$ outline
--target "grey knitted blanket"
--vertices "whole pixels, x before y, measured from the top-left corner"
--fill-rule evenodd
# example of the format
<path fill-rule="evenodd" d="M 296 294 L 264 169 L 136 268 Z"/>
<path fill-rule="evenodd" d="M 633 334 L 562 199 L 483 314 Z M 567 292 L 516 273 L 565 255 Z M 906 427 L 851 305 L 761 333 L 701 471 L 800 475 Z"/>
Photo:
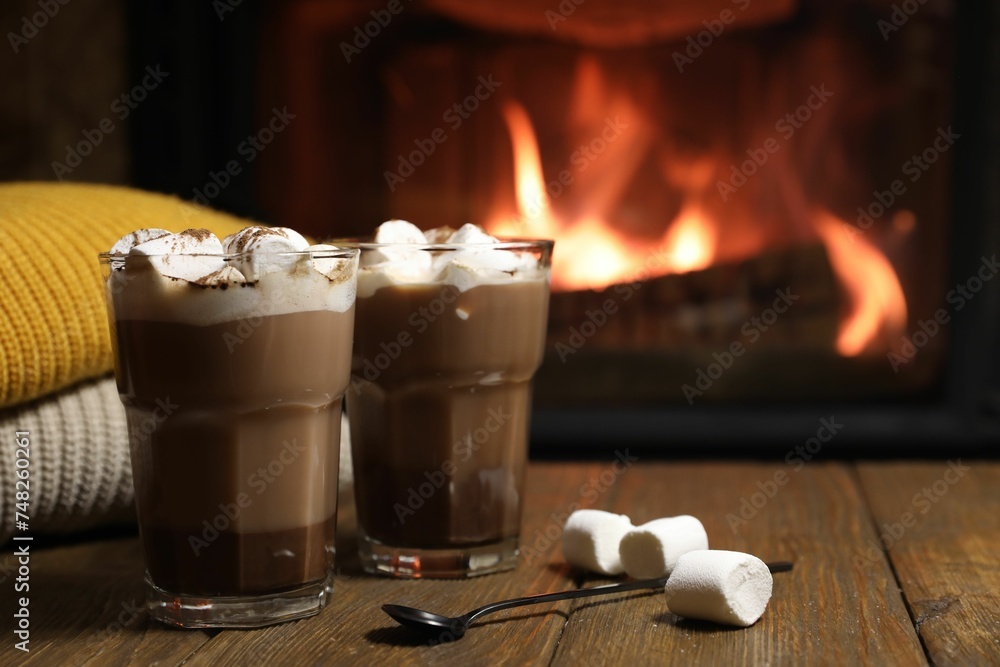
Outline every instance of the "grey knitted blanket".
<path fill-rule="evenodd" d="M 107 524 L 134 520 L 132 479 L 129 459 L 125 413 L 118 396 L 114 380 L 110 375 L 100 379 L 85 381 L 70 388 L 33 401 L 0 411 L 0 510 L 0 543 L 6 542 L 14 534 L 20 532 L 15 524 L 19 488 L 16 465 L 17 432 L 27 432 L 29 458 L 27 534 L 76 532 Z"/>

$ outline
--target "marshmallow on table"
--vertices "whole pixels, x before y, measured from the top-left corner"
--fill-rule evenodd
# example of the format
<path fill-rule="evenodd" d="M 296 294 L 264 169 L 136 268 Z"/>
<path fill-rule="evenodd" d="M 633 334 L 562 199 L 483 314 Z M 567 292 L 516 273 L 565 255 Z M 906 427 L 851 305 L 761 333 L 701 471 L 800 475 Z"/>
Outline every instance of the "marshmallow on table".
<path fill-rule="evenodd" d="M 568 518 L 564 528 L 562 543 L 565 559 L 571 565 L 607 575 L 617 575 L 624 571 L 619 554 L 619 545 L 623 536 L 634 527 L 627 516 L 596 510 L 576 510 Z"/>
<path fill-rule="evenodd" d="M 680 557 L 665 586 L 665 592 L 668 607 L 672 613 L 682 617 L 712 621 L 723 624 L 746 627 L 756 622 L 763 613 L 771 596 L 773 580 L 767 565 L 759 559 L 749 554 L 719 550 L 692 551 Z"/>
<path fill-rule="evenodd" d="M 663 577 L 669 575 L 682 555 L 691 551 L 708 549 L 708 538 L 702 523 L 695 517 L 686 515 L 653 520 L 629 531 L 622 539 L 620 546 L 620 559 L 626 573 L 630 576 L 638 579 Z"/>

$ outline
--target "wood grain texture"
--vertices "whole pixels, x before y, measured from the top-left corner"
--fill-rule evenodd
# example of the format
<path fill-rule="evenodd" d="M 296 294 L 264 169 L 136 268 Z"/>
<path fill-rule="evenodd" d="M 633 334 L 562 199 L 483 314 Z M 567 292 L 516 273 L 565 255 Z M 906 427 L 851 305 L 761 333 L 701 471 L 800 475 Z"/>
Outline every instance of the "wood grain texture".
<path fill-rule="evenodd" d="M 144 607 L 143 572 L 141 552 L 136 537 L 33 552 L 30 561 L 30 653 L 26 654 L 14 648 L 12 617 L 14 612 L 13 577 L 3 583 L 1 628 L 4 640 L 0 645 L 0 665 L 78 665 L 177 664 L 211 638 L 209 633 L 198 631 L 182 632 L 150 621 Z"/>
<path fill-rule="evenodd" d="M 625 484 L 610 510 L 629 514 L 635 523 L 670 515 L 693 514 L 704 522 L 711 547 L 753 553 L 766 561 L 791 560 L 796 564 L 794 571 L 775 575 L 772 600 L 760 621 L 744 630 L 682 619 L 668 612 L 663 595 L 647 595 L 627 604 L 582 602 L 570 616 L 554 665 L 599 664 L 674 664 L 697 665 L 742 664 L 827 664 L 912 665 L 924 663 L 924 656 L 887 563 L 883 558 L 862 571 L 852 567 L 853 545 L 875 536 L 850 470 L 843 465 L 814 463 L 797 471 L 783 462 L 770 464 L 642 464 L 623 477 Z M 744 498 L 748 503 L 740 516 Z"/>
<path fill-rule="evenodd" d="M 872 551 L 885 551 L 894 568 L 917 629 L 932 662 L 937 665 L 987 665 L 1000 663 L 1000 559 L 997 555 L 1000 531 L 1000 462 L 958 461 L 923 463 L 874 463 L 858 465 L 858 473 L 877 527 L 878 540 L 859 549 L 859 565 L 867 561 Z"/>
<path fill-rule="evenodd" d="M 0 557 L 0 634 L 0 665 L 242 665 L 695 664 L 824 664 L 923 665 L 963 665 L 996 664 L 1000 574 L 997 557 L 1000 463 L 974 463 L 957 479 L 945 462 L 853 465 L 815 461 L 800 467 L 776 463 L 668 463 L 629 460 L 623 446 L 621 459 L 589 463 L 533 463 L 529 468 L 520 566 L 514 572 L 461 581 L 406 581 L 364 576 L 349 553 L 353 548 L 351 503 L 343 504 L 338 572 L 332 604 L 314 618 L 258 630 L 212 632 L 175 630 L 151 622 L 142 610 L 142 565 L 137 538 L 124 538 L 33 552 L 31 563 L 31 654 L 15 651 L 12 638 L 13 580 L 10 552 Z M 566 567 L 558 542 L 568 512 L 583 506 L 628 513 L 636 524 L 666 515 L 693 514 L 704 521 L 711 547 L 751 552 L 766 560 L 794 560 L 795 571 L 775 575 L 773 597 L 762 619 L 749 629 L 732 629 L 670 615 L 660 592 L 642 593 L 510 610 L 477 622 L 461 642 L 431 646 L 400 628 L 380 611 L 381 604 L 394 601 L 453 615 L 507 597 L 599 584 L 607 580 L 579 574 Z M 906 511 L 913 513 L 915 521 L 896 536 Z M 879 543 L 880 533 L 893 538 L 887 550 Z M 917 498 L 927 488 L 936 500 Z"/>

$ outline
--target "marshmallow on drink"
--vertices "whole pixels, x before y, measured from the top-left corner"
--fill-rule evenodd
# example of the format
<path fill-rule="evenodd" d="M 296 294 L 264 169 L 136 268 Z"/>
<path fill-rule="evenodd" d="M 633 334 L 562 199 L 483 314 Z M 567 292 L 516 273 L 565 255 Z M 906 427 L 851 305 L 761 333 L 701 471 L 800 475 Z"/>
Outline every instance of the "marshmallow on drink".
<path fill-rule="evenodd" d="M 379 288 L 400 285 L 423 285 L 434 284 L 452 286 L 463 292 L 480 285 L 491 285 L 548 279 L 544 267 L 539 266 L 538 257 L 532 253 L 502 245 L 501 241 L 475 224 L 466 224 L 456 230 L 448 227 L 440 227 L 424 232 L 411 223 L 403 220 L 390 220 L 379 225 L 374 235 L 374 244 L 361 257 L 361 267 L 358 274 L 358 294 L 363 298 L 373 295 Z"/>
<path fill-rule="evenodd" d="M 562 538 L 562 544 L 565 558 L 568 563 L 577 567 L 608 575 L 617 575 L 624 571 L 619 554 L 619 546 L 622 538 L 633 526 L 628 516 L 588 509 L 574 511 L 566 521 Z"/>
<path fill-rule="evenodd" d="M 763 613 L 771 596 L 773 579 L 767 565 L 759 559 L 749 554 L 719 550 L 692 551 L 680 557 L 665 587 L 668 609 L 678 616 L 743 627 L 748 627 L 757 621 Z"/>
<path fill-rule="evenodd" d="M 622 539 L 620 546 L 620 559 L 626 573 L 636 579 L 665 577 L 670 574 L 681 556 L 691 551 L 708 549 L 708 538 L 702 523 L 695 517 L 687 515 L 654 520 L 632 529 Z"/>
<path fill-rule="evenodd" d="M 310 246 L 309 242 L 297 232 L 289 228 L 248 227 L 223 239 L 222 244 L 226 253 L 238 255 L 235 260 L 237 269 L 251 282 L 255 282 L 265 275 L 279 271 L 290 271 L 301 258 L 295 254 L 307 250 Z"/>

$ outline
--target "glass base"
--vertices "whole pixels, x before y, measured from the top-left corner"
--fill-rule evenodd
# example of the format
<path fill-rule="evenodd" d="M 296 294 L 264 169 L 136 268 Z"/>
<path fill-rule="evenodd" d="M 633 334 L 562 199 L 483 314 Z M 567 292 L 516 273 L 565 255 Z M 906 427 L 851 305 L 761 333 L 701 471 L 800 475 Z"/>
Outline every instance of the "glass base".
<path fill-rule="evenodd" d="M 333 577 L 332 572 L 323 580 L 293 590 L 270 594 L 247 596 L 203 597 L 169 593 L 157 587 L 146 577 L 147 608 L 153 619 L 179 628 L 255 628 L 299 619 L 317 614 L 328 603 L 333 587 Z"/>
<path fill-rule="evenodd" d="M 467 578 L 515 569 L 519 553 L 517 536 L 496 543 L 472 547 L 459 547 L 447 549 L 427 549 L 390 547 L 363 535 L 359 539 L 359 555 L 363 569 L 369 573 L 405 578 Z"/>

